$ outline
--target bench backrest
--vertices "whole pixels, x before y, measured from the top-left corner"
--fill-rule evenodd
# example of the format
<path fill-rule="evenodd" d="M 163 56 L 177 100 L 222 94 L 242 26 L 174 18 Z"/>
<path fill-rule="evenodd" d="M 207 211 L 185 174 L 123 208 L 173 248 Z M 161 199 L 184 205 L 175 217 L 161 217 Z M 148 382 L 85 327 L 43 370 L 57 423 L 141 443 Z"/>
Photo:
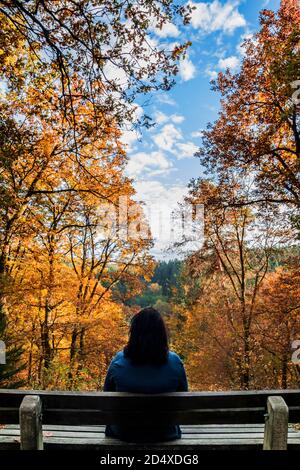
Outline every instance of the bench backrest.
<path fill-rule="evenodd" d="M 201 424 L 230 424 L 263 423 L 267 409 L 267 401 L 269 396 L 282 396 L 289 409 L 289 423 L 300 422 L 300 390 L 237 391 L 231 392 L 183 392 L 155 395 L 136 394 L 107 392 L 84 392 L 9 390 L 0 390 L 0 424 L 15 424 L 19 422 L 19 409 L 24 397 L 28 395 L 40 396 L 42 405 L 43 423 L 61 425 L 88 425 L 126 423 L 142 423 L 148 425 L 155 423 Z"/>

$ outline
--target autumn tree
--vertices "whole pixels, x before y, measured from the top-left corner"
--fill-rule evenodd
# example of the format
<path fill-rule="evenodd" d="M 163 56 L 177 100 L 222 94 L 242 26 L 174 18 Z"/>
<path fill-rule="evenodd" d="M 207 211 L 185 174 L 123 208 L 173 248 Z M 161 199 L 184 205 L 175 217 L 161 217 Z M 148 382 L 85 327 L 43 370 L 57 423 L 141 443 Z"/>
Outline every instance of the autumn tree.
<path fill-rule="evenodd" d="M 191 290 L 194 300 L 194 312 L 198 307 L 201 311 L 197 315 L 200 331 L 203 324 L 203 337 L 210 337 L 208 344 L 220 351 L 227 363 L 227 378 L 231 377 L 231 384 L 247 390 L 255 378 L 256 353 L 259 348 L 257 341 L 257 324 L 259 317 L 257 306 L 259 294 L 270 267 L 270 259 L 274 249 L 287 238 L 284 222 L 279 223 L 279 216 L 276 225 L 272 208 L 266 207 L 256 212 L 248 207 L 228 207 L 226 202 L 236 196 L 239 191 L 245 194 L 245 187 L 217 185 L 202 179 L 195 182 L 190 194 L 189 202 L 205 204 L 205 240 L 202 248 L 189 258 L 187 267 L 193 281 L 192 287 L 197 280 L 198 288 Z M 196 328 L 197 319 L 193 327 Z"/>
<path fill-rule="evenodd" d="M 76 138 L 78 115 L 74 109 L 74 100 L 80 96 L 83 102 L 90 104 L 93 110 L 93 125 L 102 129 L 103 116 L 109 120 L 113 119 L 117 124 L 125 121 L 132 121 L 134 113 L 133 103 L 137 94 L 143 94 L 156 90 L 167 90 L 174 84 L 174 76 L 178 71 L 177 60 L 185 52 L 187 45 L 177 46 L 170 51 L 167 46 L 161 46 L 153 36 L 153 30 L 163 28 L 168 22 L 188 23 L 190 8 L 169 0 L 129 2 L 119 2 L 115 0 L 82 0 L 78 2 L 71 1 L 27 0 L 26 2 L 17 0 L 2 0 L 0 4 L 0 13 L 6 21 L 6 28 L 3 37 L 6 49 L 11 50 L 10 33 L 24 40 L 37 57 L 41 67 L 48 71 L 57 73 L 59 81 L 57 85 L 60 98 L 60 106 L 68 122 L 76 131 L 73 137 Z M 74 76 L 80 81 L 81 85 L 75 92 L 73 86 Z"/>
<path fill-rule="evenodd" d="M 299 385 L 300 381 L 300 374 L 299 365 L 292 363 L 293 342 L 299 338 L 300 326 L 299 257 L 287 257 L 283 265 L 277 268 L 275 272 L 269 273 L 260 294 L 259 307 L 261 319 L 258 333 L 260 337 L 260 343 L 265 353 L 263 357 L 264 366 L 260 369 L 271 378 L 268 386 L 275 388 L 277 387 L 285 389 L 289 386 Z"/>
<path fill-rule="evenodd" d="M 8 240 L 31 202 L 40 194 L 51 193 L 52 188 L 41 188 L 41 179 L 47 171 L 59 172 L 63 160 L 70 158 L 78 169 L 88 171 L 89 159 L 82 155 L 82 147 L 98 138 L 101 133 L 104 138 L 112 123 L 117 127 L 122 122 L 132 122 L 136 106 L 132 104 L 137 93 L 144 93 L 157 89 L 167 90 L 173 83 L 173 76 L 177 71 L 177 60 L 186 48 L 177 46 L 171 51 L 161 48 L 151 36 L 154 27 L 161 28 L 169 21 L 188 21 L 188 8 L 179 7 L 168 1 L 154 2 L 140 2 L 134 5 L 129 2 L 121 4 L 114 1 L 101 2 L 85 1 L 79 3 L 73 2 L 26 1 L 9 0 L 0 2 L 1 47 L 0 66 L 3 84 L 3 92 L 1 98 L 1 193 L 3 200 L 3 226 L 1 230 L 0 276 L 2 286 L 5 280 Z M 63 191 L 87 191 L 90 189 L 74 187 L 67 181 Z M 1 305 L 4 310 L 5 296 L 1 294 Z M 24 161 L 24 148 L 29 160 Z"/>
<path fill-rule="evenodd" d="M 244 388 L 264 382 L 264 377 L 270 378 L 275 356 L 282 371 L 275 374 L 283 387 L 287 384 L 290 329 L 291 320 L 283 305 L 283 295 L 288 297 L 284 279 L 277 273 L 272 281 L 283 283 L 282 297 L 278 298 L 278 305 L 273 307 L 272 294 L 267 285 L 272 282 L 270 247 L 277 248 L 295 238 L 290 222 L 295 228 L 299 227 L 300 185 L 299 174 L 300 151 L 299 104 L 299 82 L 300 8 L 298 0 L 282 0 L 278 12 L 263 10 L 260 16 L 261 30 L 246 40 L 243 46 L 245 55 L 239 72 L 233 75 L 229 70 L 219 74 L 217 81 L 213 83 L 213 89 L 221 94 L 221 110 L 216 122 L 209 125 L 203 136 L 203 143 L 197 154 L 207 173 L 216 182 L 216 186 L 202 180 L 191 182 L 193 199 L 202 193 L 202 200 L 206 205 L 206 240 L 204 248 L 194 257 L 197 261 L 191 268 L 191 273 L 199 271 L 198 283 L 193 283 L 195 297 L 198 291 L 201 305 L 197 306 L 199 322 L 203 327 L 201 338 L 212 334 L 215 343 L 223 353 L 223 360 L 226 365 L 226 378 L 232 376 L 225 356 L 229 354 L 230 364 L 233 358 L 241 379 L 240 385 Z M 278 342 L 277 348 L 268 335 L 263 337 L 272 322 L 278 326 L 278 332 L 271 329 Z M 262 314 L 264 301 L 260 294 L 264 288 L 268 292 L 265 315 Z M 286 222 L 276 235 L 277 225 L 283 215 Z M 255 233 L 262 235 L 253 245 L 250 241 Z M 213 316 L 223 334 L 209 322 Z M 213 287 L 204 288 L 211 278 Z M 288 282 L 297 276 L 294 270 Z M 284 235 L 285 227 L 289 235 Z"/>
<path fill-rule="evenodd" d="M 12 241 L 22 235 L 26 237 L 31 229 L 30 215 L 32 207 L 45 195 L 95 191 L 94 187 L 80 186 L 80 181 L 74 181 L 74 174 L 89 173 L 93 149 L 99 149 L 99 136 L 92 124 L 91 106 L 82 102 L 79 98 L 73 101 L 73 108 L 81 120 L 77 124 L 76 144 L 74 141 L 73 131 L 65 125 L 65 118 L 60 109 L 60 97 L 56 89 L 57 74 L 45 71 L 43 67 L 39 67 L 38 59 L 33 51 L 16 34 L 12 36 L 9 50 L 5 49 L 10 31 L 4 18 L 0 16 L 4 39 L 3 52 L 0 57 L 0 64 L 4 87 L 0 97 L 1 118 L 0 123 L 0 140 L 1 144 L 0 161 L 1 226 L 0 231 L 0 280 L 1 284 L 0 303 L 2 310 L 5 311 L 5 297 L 3 293 L 14 256 L 8 254 L 14 245 L 20 254 L 20 246 Z M 111 123 L 109 127 L 102 121 L 103 135 L 109 147 Z M 93 175 L 94 186 L 101 176 Z M 74 82 L 74 93 L 79 84 Z M 89 144 L 90 155 L 86 154 Z M 102 194 L 98 193 L 100 200 Z"/>
<path fill-rule="evenodd" d="M 9 277 L 7 297 L 11 311 L 6 313 L 20 323 L 20 337 L 26 330 L 28 339 L 28 379 L 47 387 L 51 382 L 53 364 L 58 361 L 61 351 L 69 352 L 71 386 L 90 357 L 89 353 L 96 348 L 90 337 L 96 338 L 95 331 L 102 328 L 102 312 L 110 309 L 120 315 L 121 311 L 110 299 L 110 290 L 120 280 L 125 280 L 134 295 L 133 280 L 141 278 L 151 269 L 151 257 L 147 254 L 152 241 L 150 234 L 145 238 L 140 236 L 124 238 L 119 236 L 122 229 L 116 217 L 117 229 L 109 231 L 109 216 L 114 209 L 117 218 L 124 198 L 128 206 L 125 221 L 129 226 L 142 223 L 139 211 L 131 209 L 139 205 L 132 200 L 134 192 L 131 182 L 124 173 L 127 158 L 118 139 L 121 133 L 111 125 L 105 132 L 105 138 L 83 140 L 81 144 L 81 159 L 79 163 L 71 148 L 65 151 L 58 132 L 56 141 L 51 141 L 52 148 L 60 149 L 66 158 L 50 158 L 49 165 L 42 174 L 38 175 L 36 186 L 29 195 L 22 193 L 26 187 L 26 179 L 22 178 L 21 195 L 20 202 L 23 206 L 22 218 L 16 216 L 16 223 L 8 241 L 9 256 L 6 265 L 6 273 Z M 6 188 L 14 193 L 20 187 L 12 185 L 10 175 L 23 176 L 22 170 L 30 176 L 26 166 L 20 169 L 21 159 L 12 164 L 10 173 L 4 173 Z M 32 146 L 30 155 L 26 156 L 25 163 L 35 162 L 37 147 Z M 21 315 L 15 310 L 14 303 L 25 312 Z M 19 226 L 23 229 L 19 232 L 15 229 Z M 24 272 L 24 262 L 27 267 Z"/>
<path fill-rule="evenodd" d="M 221 110 L 218 120 L 209 126 L 204 135 L 203 144 L 198 153 L 201 162 L 208 170 L 218 174 L 220 181 L 226 181 L 234 174 L 241 178 L 251 175 L 254 180 L 251 199 L 246 200 L 241 193 L 238 200 L 234 199 L 227 202 L 233 204 L 250 204 L 261 200 L 293 205 L 298 209 L 300 204 L 300 184 L 299 175 L 300 153 L 300 121 L 299 117 L 300 105 L 299 99 L 300 57 L 299 53 L 300 39 L 300 8 L 298 0 L 282 0 L 278 12 L 263 10 L 260 16 L 261 31 L 245 41 L 244 48 L 245 55 L 240 72 L 234 75 L 229 71 L 220 74 L 213 88 L 221 94 Z"/>
<path fill-rule="evenodd" d="M 56 70 L 41 66 L 35 47 L 28 46 L 15 27 L 9 44 L 10 27 L 6 17 L 0 15 L 0 19 L 3 30 L 0 64 L 4 85 L 0 98 L 1 115 L 0 124 L 0 139 L 1 143 L 0 162 L 1 221 L 0 226 L 0 309 L 5 318 L 13 318 L 19 329 L 20 339 L 26 330 L 28 337 L 28 380 L 37 360 L 37 384 L 44 384 L 44 371 L 50 369 L 54 358 L 62 351 L 70 348 L 68 333 L 74 328 L 71 320 L 66 321 L 67 316 L 72 315 L 71 306 L 75 303 L 65 287 L 63 280 L 69 279 L 69 289 L 77 289 L 70 252 L 70 240 L 76 233 L 89 233 L 91 226 L 87 213 L 93 213 L 93 222 L 99 223 L 99 214 L 96 218 L 97 207 L 105 202 L 117 206 L 119 196 L 131 197 L 133 193 L 131 182 L 123 175 L 127 159 L 120 142 L 121 133 L 111 115 L 109 121 L 104 114 L 95 127 L 93 105 L 80 94 L 83 82 L 76 75 L 72 79 L 72 110 L 76 115 L 76 136 L 61 107 L 61 98 L 57 84 L 59 76 Z M 136 240 L 126 247 L 113 249 L 115 265 L 125 263 L 127 276 L 133 275 L 134 269 L 138 270 L 147 265 L 148 240 L 144 243 Z M 93 280 L 99 286 L 96 295 L 104 281 L 97 271 L 100 265 L 95 264 L 92 271 Z M 140 267 L 133 268 L 130 253 L 131 248 L 134 262 L 138 253 Z M 117 276 L 118 269 L 110 272 L 110 277 Z M 111 266 L 111 258 L 103 270 L 108 277 L 106 266 Z M 129 250 L 126 263 L 121 257 Z M 112 306 L 112 310 L 120 312 L 117 307 Z M 142 262 L 141 252 L 146 255 Z M 23 312 L 17 311 L 22 304 Z M 25 273 L 24 262 L 27 268 Z"/>
<path fill-rule="evenodd" d="M 85 346 L 85 337 L 92 328 L 102 328 L 101 321 L 97 320 L 96 312 L 101 310 L 103 304 L 110 298 L 114 286 L 119 282 L 125 283 L 132 297 L 138 292 L 139 282 L 151 272 L 152 261 L 148 251 L 151 246 L 151 237 L 143 238 L 140 233 L 136 233 L 137 237 L 133 237 L 129 230 L 123 238 L 121 234 L 122 227 L 116 219 L 124 208 L 119 206 L 126 200 L 128 213 L 126 220 L 129 227 L 136 215 L 134 210 L 130 215 L 132 206 L 137 205 L 131 200 L 133 190 L 129 185 L 127 195 L 115 201 L 116 207 L 115 216 L 112 221 L 111 216 L 114 211 L 114 205 L 105 205 L 95 210 L 94 206 L 91 201 L 83 200 L 81 214 L 85 221 L 82 228 L 77 227 L 69 233 L 69 252 L 76 277 L 76 285 L 75 318 L 70 350 L 70 358 L 71 370 L 77 361 L 77 367 L 81 368 L 84 358 L 88 356 Z M 124 196 L 126 193 L 126 179 L 122 188 Z"/>

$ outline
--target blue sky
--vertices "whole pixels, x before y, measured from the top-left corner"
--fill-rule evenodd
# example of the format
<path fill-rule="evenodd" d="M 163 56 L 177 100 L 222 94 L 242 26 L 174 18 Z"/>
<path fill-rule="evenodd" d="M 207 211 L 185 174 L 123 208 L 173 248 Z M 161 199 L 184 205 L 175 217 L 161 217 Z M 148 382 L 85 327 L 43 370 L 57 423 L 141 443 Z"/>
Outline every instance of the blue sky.
<path fill-rule="evenodd" d="M 259 26 L 259 11 L 264 8 L 278 9 L 280 0 L 209 0 L 211 1 L 191 2 L 196 8 L 192 15 L 191 25 L 185 27 L 169 24 L 162 31 L 154 30 L 151 40 L 173 44 L 191 40 L 192 44 L 185 60 L 180 63 L 180 70 L 175 87 L 166 94 L 156 94 L 151 100 L 151 104 L 145 108 L 146 113 L 151 115 L 156 122 L 156 126 L 150 130 L 143 130 L 139 140 L 135 132 L 128 130 L 124 136 L 130 160 L 127 171 L 128 175 L 134 179 L 137 192 L 137 199 L 142 200 L 146 203 L 146 207 L 156 213 L 158 207 L 169 209 L 175 205 L 186 192 L 186 188 L 190 178 L 202 175 L 198 159 L 192 155 L 201 143 L 201 130 L 205 129 L 208 123 L 214 121 L 217 117 L 219 105 L 219 96 L 211 90 L 210 80 L 215 77 L 219 71 L 229 68 L 233 71 L 238 71 L 243 55 L 240 45 L 244 38 L 256 32 Z M 161 243 L 156 221 L 151 220 L 151 226 L 156 242 L 154 254 L 159 257 L 165 257 L 162 253 L 163 247 Z"/>

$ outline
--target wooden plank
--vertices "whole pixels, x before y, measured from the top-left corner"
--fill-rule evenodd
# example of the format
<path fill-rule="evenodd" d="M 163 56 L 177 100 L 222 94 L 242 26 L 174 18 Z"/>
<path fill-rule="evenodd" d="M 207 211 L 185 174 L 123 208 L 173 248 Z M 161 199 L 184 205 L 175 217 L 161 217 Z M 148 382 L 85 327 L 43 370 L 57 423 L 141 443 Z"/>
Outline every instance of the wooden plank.
<path fill-rule="evenodd" d="M 20 438 L 16 436 L 0 436 L 0 444 L 5 443 L 18 443 L 20 448 Z"/>
<path fill-rule="evenodd" d="M 247 424 L 243 425 L 184 425 L 180 427 L 183 433 L 187 432 L 192 433 L 210 432 L 215 433 L 238 432 L 264 432 L 264 425 L 250 425 L 252 424 L 246 425 Z M 84 432 L 104 432 L 105 429 L 105 425 L 97 426 L 75 426 L 67 425 L 69 426 L 61 425 L 43 425 L 43 431 L 61 431 Z M 15 424 L 8 424 L 3 428 L 0 427 L 0 434 L 8 430 L 12 430 L 19 431 L 19 425 Z M 291 427 L 292 432 L 299 433 L 300 435 L 300 432 L 292 428 Z"/>
<path fill-rule="evenodd" d="M 45 443 L 61 443 L 66 445 L 75 443 L 78 446 L 85 444 L 96 445 L 104 448 L 110 446 L 116 448 L 123 446 L 128 449 L 133 448 L 135 449 L 139 444 L 148 449 L 153 448 L 154 449 L 161 446 L 168 448 L 189 446 L 193 446 L 195 448 L 204 444 L 219 445 L 235 445 L 237 444 L 250 445 L 254 443 L 258 443 L 262 446 L 262 439 L 259 437 L 245 440 L 240 438 L 228 439 L 211 439 L 211 437 L 198 439 L 192 439 L 171 441 L 160 443 L 138 443 L 122 442 L 116 439 L 110 439 L 106 438 L 102 440 L 96 439 L 77 438 L 71 439 L 66 439 L 55 437 L 45 437 Z M 290 444 L 295 444 L 300 445 L 299 440 L 291 439 Z"/>
<path fill-rule="evenodd" d="M 91 450 L 103 452 L 121 450 L 127 451 L 131 449 L 138 450 L 142 450 L 148 453 L 153 451 L 164 450 L 171 452 L 178 450 L 186 450 L 195 451 L 195 449 L 204 450 L 219 449 L 217 450 L 229 449 L 233 447 L 240 450 L 245 449 L 254 448 L 258 449 L 262 448 L 262 444 L 256 440 L 247 443 L 235 441 L 233 445 L 226 440 L 223 442 L 211 443 L 211 441 L 205 440 L 197 444 L 192 440 L 184 442 L 182 440 L 176 441 L 172 441 L 172 443 L 144 444 L 121 443 L 116 440 L 110 440 L 106 439 L 102 441 L 96 440 L 93 441 L 84 439 L 68 440 L 57 438 L 45 438 L 44 446 L 46 450 Z M 20 448 L 19 442 L 12 438 L 8 441 L 1 442 L 1 436 L 0 439 L 0 450 L 16 450 Z"/>
<path fill-rule="evenodd" d="M 102 440 L 97 437 L 93 439 L 86 438 L 68 438 L 52 436 L 45 436 L 44 442 L 60 443 L 68 445 L 73 443 L 79 446 L 82 444 L 87 443 L 104 447 L 125 445 L 129 447 L 134 447 L 136 443 L 125 443 L 115 439 L 104 438 Z M 230 442 L 233 445 L 238 442 L 245 444 L 244 439 L 239 436 L 238 437 L 234 436 L 230 438 L 213 438 L 210 436 L 195 439 L 194 438 L 183 440 L 183 439 L 161 443 L 147 443 L 147 446 L 156 447 L 162 444 L 166 447 L 181 446 L 191 444 L 196 447 L 211 441 L 211 444 L 221 444 Z M 14 443 L 19 444 L 20 440 L 15 436 L 0 436 L 0 444 L 5 443 Z M 246 439 L 247 443 L 251 444 L 253 441 L 262 443 L 261 436 L 253 438 Z M 289 436 L 289 444 L 295 444 L 299 445 L 299 440 Z"/>
<path fill-rule="evenodd" d="M 242 433 L 207 433 L 185 433 L 181 436 L 183 440 L 188 439 L 200 439 L 204 438 L 219 439 L 232 439 L 239 438 L 243 439 L 260 438 L 262 442 L 264 434 L 262 432 Z M 89 439 L 93 438 L 100 439 L 104 439 L 106 435 L 102 432 L 83 432 L 61 431 L 45 431 L 43 434 L 44 440 L 49 437 L 75 438 L 84 438 Z M 19 437 L 20 433 L 16 430 L 7 430 L 5 433 L 1 432 L 0 436 L 15 436 Z M 300 441 L 300 433 L 298 438 Z"/>
<path fill-rule="evenodd" d="M 216 425 L 212 424 L 211 425 L 207 425 L 182 425 L 181 428 L 182 432 L 194 432 L 196 433 L 201 432 L 204 430 L 208 432 L 242 432 L 243 430 L 247 430 L 247 432 L 258 431 L 264 431 L 264 424 L 236 424 L 224 425 L 220 424 Z M 43 424 L 43 431 L 64 430 L 71 431 L 104 432 L 105 428 L 105 425 L 78 426 L 68 425 L 47 425 Z M 4 429 L 14 429 L 18 430 L 20 425 L 16 424 L 6 424 Z M 300 434 L 300 432 L 293 428 L 290 428 L 290 431 Z M 1 426 L 0 431 L 1 433 Z"/>
<path fill-rule="evenodd" d="M 255 434 L 253 435 L 230 435 L 226 436 L 220 435 L 202 435 L 200 436 L 188 435 L 181 439 L 182 444 L 184 444 L 186 440 L 190 441 L 191 440 L 200 441 L 204 439 L 210 440 L 218 442 L 220 440 L 231 440 L 235 441 L 237 439 L 241 439 L 247 441 L 253 439 L 258 439 L 263 444 L 263 435 L 259 434 Z M 44 436 L 44 441 L 54 438 L 61 438 L 67 441 L 79 440 L 83 439 L 90 440 L 95 441 L 93 440 L 101 441 L 106 438 L 103 434 L 95 435 L 87 435 L 83 433 L 79 435 L 74 435 L 67 433 L 56 433 L 51 436 L 47 436 L 49 435 Z"/>
<path fill-rule="evenodd" d="M 128 424 L 129 422 L 134 425 L 143 423 L 145 425 L 168 424 L 172 423 L 179 424 L 216 424 L 220 423 L 224 424 L 237 423 L 255 423 L 264 422 L 264 408 L 240 409 L 236 408 L 226 409 L 204 409 L 173 411 L 162 411 L 156 410 L 152 411 L 146 410 L 134 412 L 109 411 L 84 409 L 69 409 L 63 411 L 59 409 L 47 409 L 43 411 L 43 424 L 59 424 L 64 425 L 68 424 L 77 425 L 104 424 Z"/>
<path fill-rule="evenodd" d="M 232 434 L 253 433 L 259 433 L 263 434 L 264 431 L 262 429 L 258 428 L 242 429 L 244 430 L 232 428 L 218 429 L 216 429 L 204 428 L 200 430 L 182 429 L 182 434 L 183 436 L 187 434 L 200 435 L 204 433 L 207 434 L 218 434 L 223 435 Z"/>
<path fill-rule="evenodd" d="M 230 427 L 231 428 L 242 428 L 240 429 L 247 428 L 264 428 L 264 423 L 242 423 L 238 424 L 232 423 L 230 424 L 208 424 L 204 425 L 200 424 L 192 425 L 185 425 L 181 426 L 182 429 L 189 428 L 200 428 L 204 426 L 207 428 L 213 428 L 217 427 L 221 429 L 224 428 Z"/>
<path fill-rule="evenodd" d="M 187 430 L 182 433 L 182 438 L 193 435 L 196 436 L 200 436 L 204 434 L 211 435 L 219 435 L 223 436 L 229 434 L 260 434 L 264 435 L 262 430 L 256 430 L 248 431 L 250 430 L 238 431 L 233 431 L 229 427 L 224 433 L 223 431 L 204 429 L 195 431 Z M 76 430 L 70 429 L 55 429 L 49 430 L 43 430 L 44 435 L 55 435 L 60 436 L 68 435 L 71 437 L 75 437 L 79 435 L 83 437 L 86 435 L 88 437 L 95 436 L 104 435 L 104 430 L 88 431 L 80 429 Z M 0 431 L 0 435 L 13 435 L 20 436 L 20 429 L 2 428 Z M 299 434 L 300 438 L 300 432 L 295 434 Z"/>
<path fill-rule="evenodd" d="M 43 420 L 44 424 L 62 425 L 94 425 L 133 422 L 143 422 L 147 423 L 160 422 L 164 422 L 184 424 L 234 424 L 263 423 L 264 419 L 264 408 L 258 408 L 250 410 L 248 409 L 232 409 L 198 410 L 194 410 L 170 413 L 151 413 L 147 421 L 147 416 L 140 413 L 103 412 L 102 410 L 44 410 L 43 415 Z M 18 424 L 18 410 L 1 410 L 0 420 L 0 424 Z M 297 415 L 300 418 L 300 410 L 298 406 L 296 411 L 292 408 L 290 411 L 290 422 L 299 422 L 300 419 L 296 419 Z"/>
<path fill-rule="evenodd" d="M 95 426 L 79 426 L 65 425 L 67 426 L 61 425 L 47 425 L 43 424 L 42 428 L 44 432 L 51 431 L 58 431 L 89 432 L 104 432 L 105 430 L 105 425 Z M 19 429 L 19 425 L 15 424 L 7 424 L 2 428 L 0 425 L 0 433 L 6 429 L 11 430 L 18 431 Z"/>
<path fill-rule="evenodd" d="M 102 441 L 98 439 L 77 438 L 71 439 L 66 439 L 59 437 L 47 437 L 44 442 L 53 443 L 71 444 L 73 443 L 79 446 L 83 444 L 90 444 L 106 447 L 110 446 L 115 447 L 120 447 L 120 445 L 126 446 L 128 450 L 131 448 L 135 448 L 138 443 L 122 442 L 112 439 L 103 439 Z M 162 446 L 162 445 L 167 448 L 171 448 L 176 446 L 181 447 L 187 445 L 191 445 L 194 447 L 200 446 L 199 445 L 211 442 L 213 444 L 227 444 L 229 443 L 233 445 L 238 442 L 244 444 L 246 443 L 241 439 L 236 438 L 231 440 L 225 439 L 221 439 L 213 440 L 209 437 L 210 438 L 196 439 L 189 439 L 185 441 L 181 439 L 179 440 L 160 443 L 145 443 L 144 446 L 155 448 Z M 250 444 L 254 442 L 262 444 L 261 437 L 256 439 L 251 439 L 247 441 Z"/>
<path fill-rule="evenodd" d="M 25 395 L 39 395 L 42 400 L 44 408 L 76 408 L 114 410 L 119 409 L 136 410 L 150 407 L 154 409 L 173 410 L 173 409 L 180 410 L 195 408 L 203 408 L 259 407 L 266 406 L 268 396 L 272 396 L 281 395 L 285 400 L 288 406 L 297 406 L 300 402 L 300 390 L 275 390 L 253 391 L 219 392 L 180 392 L 156 395 L 108 392 L 81 392 L 14 390 L 0 390 L 0 407 L 19 407 L 21 402 Z"/>
<path fill-rule="evenodd" d="M 96 439 L 69 439 L 50 437 L 45 437 L 44 442 L 45 449 L 52 450 L 97 450 L 102 453 L 111 450 L 123 451 L 134 450 L 143 450 L 149 453 L 158 450 L 164 450 L 171 452 L 178 450 L 186 450 L 195 451 L 197 448 L 199 451 L 208 450 L 225 450 L 234 449 L 239 450 L 256 449 L 254 450 L 262 449 L 262 443 L 261 439 L 247 439 L 249 440 L 235 438 L 235 439 L 208 439 L 190 439 L 173 441 L 161 443 L 152 443 L 142 444 L 126 443 L 116 440 L 106 438 L 102 440 Z M 20 445 L 19 441 L 14 436 L 10 436 L 4 438 L 0 436 L 0 450 L 19 449 Z M 288 445 L 288 449 L 300 450 L 299 440 L 289 438 Z"/>
<path fill-rule="evenodd" d="M 43 422 L 46 424 L 59 424 L 64 425 L 69 424 L 73 425 L 110 424 L 129 424 L 140 424 L 141 422 L 147 425 L 159 423 L 164 424 L 170 423 L 187 424 L 213 424 L 264 423 L 265 408 L 254 408 L 250 409 L 236 408 L 226 409 L 204 409 L 176 411 L 171 412 L 155 410 L 151 411 L 147 410 L 132 412 L 111 411 L 75 409 L 71 410 L 50 409 L 43 412 Z M 300 422 L 300 407 L 290 407 L 290 422 Z"/>
<path fill-rule="evenodd" d="M 194 426 L 182 426 L 182 438 L 193 435 L 196 437 L 205 434 L 226 436 L 229 434 L 241 435 L 246 434 L 257 434 L 264 435 L 264 426 L 252 425 L 235 426 L 233 425 L 225 427 L 224 425 L 208 425 L 206 426 L 200 425 Z M 60 435 L 69 434 L 73 437 L 86 435 L 87 437 L 96 436 L 104 436 L 105 426 L 59 426 L 43 425 L 43 433 L 53 433 L 53 435 Z M 19 425 L 7 425 L 0 429 L 0 435 L 14 435 L 18 436 L 20 433 Z M 289 426 L 288 434 L 298 438 L 300 438 L 300 432 Z"/>
<path fill-rule="evenodd" d="M 223 436 L 229 434 L 240 434 L 238 435 L 247 434 L 264 434 L 263 430 L 250 430 L 236 431 L 229 428 L 224 431 L 204 429 L 195 431 L 193 430 L 186 430 L 182 432 L 182 437 L 184 438 L 188 435 L 200 436 L 204 434 L 211 435 L 219 435 Z M 83 430 L 63 429 L 65 430 L 57 429 L 51 430 L 43 430 L 44 435 L 50 434 L 61 435 L 67 434 L 74 438 L 77 435 L 87 436 L 96 435 L 104 435 L 104 430 L 89 431 Z M 19 435 L 21 430 L 17 429 L 12 429 L 4 428 L 0 430 L 0 435 Z M 292 433 L 300 436 L 300 433 Z"/>

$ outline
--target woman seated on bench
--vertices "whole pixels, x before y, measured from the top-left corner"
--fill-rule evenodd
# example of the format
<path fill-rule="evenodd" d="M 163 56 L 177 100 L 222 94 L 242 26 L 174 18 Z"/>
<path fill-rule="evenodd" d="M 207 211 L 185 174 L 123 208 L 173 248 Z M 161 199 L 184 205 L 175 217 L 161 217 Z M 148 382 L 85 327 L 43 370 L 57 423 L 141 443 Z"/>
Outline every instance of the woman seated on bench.
<path fill-rule="evenodd" d="M 187 391 L 188 387 L 185 370 L 182 362 L 177 354 L 169 350 L 167 330 L 161 314 L 153 308 L 149 307 L 143 309 L 132 318 L 129 340 L 123 351 L 118 352 L 110 364 L 104 384 L 104 391 L 143 393 L 151 394 Z M 158 442 L 181 438 L 181 431 L 179 425 L 158 425 L 153 427 L 122 425 L 107 425 L 106 430 L 106 436 L 113 437 L 129 442 Z"/>

